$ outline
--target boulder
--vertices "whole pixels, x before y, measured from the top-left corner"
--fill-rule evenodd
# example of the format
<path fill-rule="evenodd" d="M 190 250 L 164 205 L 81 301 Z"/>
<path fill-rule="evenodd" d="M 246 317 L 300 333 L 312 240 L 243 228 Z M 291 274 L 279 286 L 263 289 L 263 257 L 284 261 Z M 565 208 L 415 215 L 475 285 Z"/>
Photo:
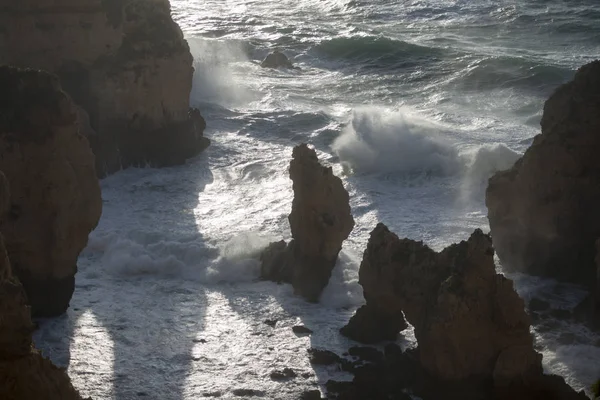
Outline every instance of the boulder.
<path fill-rule="evenodd" d="M 0 85 L 3 89 L 0 95 L 0 170 L 4 171 L 11 188 L 9 213 L 0 224 L 0 232 L 4 235 L 6 247 L 15 273 L 24 287 L 35 316 L 54 316 L 63 313 L 67 308 L 74 289 L 74 279 L 78 254 L 87 245 L 88 235 L 96 226 L 101 213 L 102 205 L 100 189 L 94 165 L 94 157 L 86 138 L 79 133 L 78 111 L 67 94 L 61 90 L 61 86 L 56 76 L 45 72 L 7 67 L 0 67 Z"/>
<path fill-rule="evenodd" d="M 587 284 L 595 281 L 596 273 L 594 242 L 600 235 L 600 209 L 596 206 L 600 201 L 600 162 L 598 157 L 600 147 L 600 61 L 595 61 L 579 69 L 572 81 L 559 87 L 545 103 L 541 125 L 542 133 L 535 137 L 531 146 L 511 169 L 497 173 L 490 179 L 486 194 L 486 202 L 491 233 L 498 256 L 505 271 L 517 271 Z"/>
<path fill-rule="evenodd" d="M 11 264 L 4 243 L 3 235 L 0 233 L 0 316 L 0 382 L 0 399 L 7 400 L 38 399 L 57 400 L 82 400 L 71 384 L 69 379 L 64 370 L 53 365 L 49 360 L 45 358 L 33 347 L 32 336 L 34 329 L 25 293 L 19 281 L 12 275 Z M 9 208 L 8 200 L 10 197 L 7 178 L 0 171 L 0 218 L 4 219 Z"/>
<path fill-rule="evenodd" d="M 266 57 L 261 63 L 261 67 L 266 68 L 283 68 L 294 69 L 294 65 L 291 62 L 286 55 L 277 50 L 275 50 Z"/>
<path fill-rule="evenodd" d="M 172 20 L 169 0 L 86 0 L 83 5 L 79 0 L 23 0 L 0 7 L 0 63 L 49 70 L 59 76 L 65 90 L 89 115 L 89 122 L 95 134 L 88 137 L 96 157 L 98 175 L 102 176 L 131 165 L 144 165 L 163 166 L 183 163 L 188 158 L 197 154 L 209 145 L 209 140 L 203 137 L 204 123 L 198 116 L 198 110 L 189 110 L 189 99 L 192 86 L 193 58 L 179 26 Z"/>
<path fill-rule="evenodd" d="M 508 390 L 513 394 L 535 392 L 545 382 L 541 362 L 542 356 L 534 351 L 529 318 L 525 311 L 524 302 L 514 290 L 512 281 L 496 273 L 491 237 L 477 229 L 468 240 L 450 246 L 437 253 L 421 242 L 399 238 L 382 224 L 378 224 L 371 234 L 359 271 L 359 281 L 363 288 L 367 302 L 365 308 L 352 319 L 350 325 L 365 322 L 371 324 L 378 319 L 363 316 L 370 310 L 377 310 L 378 315 L 396 316 L 398 326 L 404 326 L 404 317 L 413 326 L 418 345 L 416 356 L 424 383 L 419 390 L 422 398 L 439 398 L 440 393 L 430 393 L 435 389 L 445 387 L 465 398 L 476 398 L 481 394 L 503 393 Z M 575 394 L 563 381 L 561 386 L 566 393 Z M 360 329 L 376 331 L 380 326 L 368 326 Z M 388 330 L 391 323 L 382 319 L 384 329 Z"/>
<path fill-rule="evenodd" d="M 328 282 L 344 240 L 348 237 L 354 226 L 354 222 L 349 203 L 349 196 L 340 178 L 334 176 L 331 167 L 325 167 L 320 164 L 315 151 L 304 144 L 294 147 L 289 173 L 293 183 L 294 198 L 289 219 L 293 240 L 287 244 L 283 241 L 271 244 L 261 255 L 262 265 L 261 274 L 264 279 L 292 283 L 295 292 L 310 301 L 317 301 Z"/>

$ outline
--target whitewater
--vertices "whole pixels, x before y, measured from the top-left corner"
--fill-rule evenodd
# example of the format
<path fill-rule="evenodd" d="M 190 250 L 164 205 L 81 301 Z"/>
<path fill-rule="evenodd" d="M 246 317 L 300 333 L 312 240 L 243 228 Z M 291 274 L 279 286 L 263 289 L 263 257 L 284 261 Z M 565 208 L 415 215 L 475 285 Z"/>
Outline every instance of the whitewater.
<path fill-rule="evenodd" d="M 60 318 L 41 321 L 34 341 L 57 364 L 66 367 L 76 388 L 95 399 L 156 399 L 241 398 L 296 399 L 304 390 L 319 388 L 330 378 L 349 379 L 334 367 L 312 367 L 308 361 L 307 348 L 325 348 L 341 354 L 353 343 L 337 332 L 364 301 L 358 279 L 358 267 L 371 230 L 381 221 L 401 237 L 422 240 L 436 250 L 468 237 L 476 227 L 488 231 L 484 194 L 487 179 L 496 171 L 510 167 L 537 135 L 544 101 L 558 85 L 570 79 L 578 67 L 600 56 L 600 4 L 595 0 L 295 0 L 172 0 L 173 16 L 182 28 L 196 60 L 192 100 L 206 118 L 211 147 L 184 166 L 163 169 L 141 168 L 124 170 L 102 181 L 104 215 L 79 260 L 76 289 L 69 311 Z M 318 304 L 309 304 L 293 295 L 291 286 L 259 281 L 258 253 L 270 241 L 290 238 L 287 216 L 291 210 L 292 190 L 287 171 L 293 147 L 305 141 L 315 148 L 322 162 L 331 166 L 349 192 L 356 226 L 344 246 L 330 282 Z M 600 336 L 576 324 L 553 318 L 532 328 L 547 371 L 562 375 L 575 389 L 588 388 L 600 375 Z M 523 275 L 510 275 L 526 301 L 535 296 L 549 302 L 556 313 L 575 306 L 586 294 L 578 287 Z M 284 52 L 300 70 L 263 70 L 258 64 L 274 48 Z M 292 367 L 299 377 L 283 383 L 270 380 L 271 371 Z M 290 327 L 301 323 L 315 332 L 309 336 L 296 336 Z M 416 345 L 410 330 L 397 338 L 403 348 Z M 273 328 L 264 320 L 278 320 Z"/>

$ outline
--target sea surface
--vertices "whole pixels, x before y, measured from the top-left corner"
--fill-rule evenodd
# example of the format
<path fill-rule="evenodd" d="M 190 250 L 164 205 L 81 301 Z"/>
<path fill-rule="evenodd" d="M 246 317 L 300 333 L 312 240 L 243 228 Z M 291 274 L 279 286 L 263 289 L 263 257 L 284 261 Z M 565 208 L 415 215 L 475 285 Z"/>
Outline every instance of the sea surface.
<path fill-rule="evenodd" d="M 600 56 L 600 3 L 596 0 L 203 0 L 171 0 L 174 18 L 181 25 L 196 61 L 192 102 L 205 115 L 212 146 L 185 166 L 161 169 L 129 169 L 102 180 L 104 214 L 80 258 L 77 286 L 69 311 L 61 318 L 41 321 L 35 342 L 58 364 L 67 367 L 77 389 L 96 400 L 238 398 L 296 399 L 303 390 L 319 388 L 329 379 L 350 379 L 334 367 L 312 368 L 305 349 L 316 347 L 343 353 L 352 343 L 337 333 L 363 299 L 357 271 L 370 231 L 381 221 L 402 237 L 422 240 L 437 250 L 468 237 L 475 228 L 489 230 L 484 203 L 486 180 L 497 170 L 510 167 L 537 135 L 544 101 L 558 85 L 571 79 L 578 67 Z M 319 304 L 309 304 L 293 295 L 291 286 L 259 281 L 258 253 L 270 241 L 291 238 L 287 220 L 293 195 L 287 169 L 294 145 L 307 141 L 343 181 L 350 195 L 356 226 L 344 246 L 332 278 Z M 576 389 L 586 388 L 600 376 L 600 337 L 577 324 L 552 319 L 532 328 L 547 371 L 563 375 Z M 585 294 L 580 288 L 524 275 L 511 275 L 525 300 L 536 296 L 549 301 L 556 315 L 573 307 Z M 286 53 L 299 70 L 261 69 L 259 62 L 274 48 Z M 270 372 L 287 367 L 294 369 L 299 377 L 284 383 L 270 380 Z M 290 327 L 301 323 L 315 331 L 311 336 L 296 336 Z M 415 346 L 411 331 L 399 336 L 401 346 Z M 279 321 L 274 328 L 263 322 L 268 319 Z"/>

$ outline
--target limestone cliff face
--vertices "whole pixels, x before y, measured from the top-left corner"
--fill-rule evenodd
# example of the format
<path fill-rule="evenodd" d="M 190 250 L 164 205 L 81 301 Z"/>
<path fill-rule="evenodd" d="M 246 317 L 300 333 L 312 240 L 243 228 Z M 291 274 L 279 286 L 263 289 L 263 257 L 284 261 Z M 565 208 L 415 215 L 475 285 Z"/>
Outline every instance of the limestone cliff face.
<path fill-rule="evenodd" d="M 486 196 L 491 233 L 499 257 L 505 270 L 523 272 L 583 283 L 593 282 L 596 272 L 594 260 L 596 239 L 600 236 L 600 210 L 597 206 L 600 200 L 600 114 L 600 60 L 581 67 L 572 81 L 558 88 L 545 104 L 541 123 L 542 133 L 535 138 L 531 146 L 520 160 L 509 170 L 497 173 L 489 181 Z"/>
<path fill-rule="evenodd" d="M 289 219 L 293 240 L 287 245 L 283 241 L 271 244 L 262 256 L 262 276 L 267 279 L 292 283 L 296 292 L 311 301 L 317 301 L 328 282 L 342 246 L 343 241 L 347 238 L 354 226 L 354 222 L 349 205 L 349 196 L 341 180 L 333 174 L 332 169 L 321 165 L 314 150 L 309 148 L 305 143 L 294 148 L 289 173 L 293 182 L 294 198 Z"/>
<path fill-rule="evenodd" d="M 206 148 L 210 142 L 202 136 L 205 124 L 197 112 L 190 113 L 189 104 L 193 70 L 191 53 L 180 29 L 172 19 L 168 0 L 29 0 L 10 2 L 5 0 L 0 10 L 0 63 L 44 69 L 56 73 L 60 78 L 66 92 L 88 113 L 91 127 L 89 139 L 97 159 L 97 168 L 100 176 L 130 165 L 150 164 L 158 166 L 178 164 Z"/>
<path fill-rule="evenodd" d="M 68 377 L 65 372 L 54 365 L 34 348 L 32 342 L 32 333 L 34 329 L 30 316 L 30 310 L 21 284 L 12 274 L 10 261 L 4 243 L 2 234 L 0 234 L 0 381 L 0 398 L 4 400 L 42 399 L 55 400 L 82 400 L 79 395 L 72 386 Z M 10 208 L 10 197 L 7 178 L 0 171 L 0 219 L 4 219 Z"/>
<path fill-rule="evenodd" d="M 363 287 L 367 303 L 342 332 L 353 338 L 375 340 L 371 333 L 378 331 L 377 321 L 382 321 L 384 331 L 389 335 L 394 318 L 398 326 L 404 326 L 403 312 L 406 320 L 414 326 L 418 346 L 417 353 L 418 362 L 428 379 L 450 385 L 478 388 L 489 395 L 474 398 L 527 398 L 527 394 L 558 390 L 568 394 L 556 398 L 584 398 L 574 392 L 559 378 L 546 378 L 543 374 L 540 355 L 533 349 L 533 339 L 530 333 L 530 320 L 525 311 L 524 302 L 514 290 L 512 281 L 495 272 L 494 253 L 490 236 L 477 229 L 468 240 L 450 246 L 440 252 L 434 251 L 421 242 L 399 238 L 381 223 L 372 232 L 360 266 L 359 281 Z M 425 398 L 440 398 L 437 393 L 421 396 Z M 394 339 L 388 336 L 379 339 Z M 388 319 L 380 318 L 387 314 Z M 372 313 L 376 318 L 368 317 Z"/>
<path fill-rule="evenodd" d="M 74 289 L 74 276 L 77 270 L 76 264 L 79 253 L 87 245 L 88 235 L 98 222 L 101 213 L 102 203 L 99 185 L 94 166 L 94 157 L 86 138 L 79 133 L 78 111 L 67 94 L 63 92 L 56 76 L 48 73 L 32 70 L 21 70 L 9 67 L 0 67 L 0 85 L 3 89 L 0 93 L 0 170 L 4 172 L 11 188 L 9 213 L 0 224 L 0 232 L 4 235 L 6 245 L 15 273 L 22 282 L 35 315 L 44 316 L 58 315 L 66 310 Z"/>

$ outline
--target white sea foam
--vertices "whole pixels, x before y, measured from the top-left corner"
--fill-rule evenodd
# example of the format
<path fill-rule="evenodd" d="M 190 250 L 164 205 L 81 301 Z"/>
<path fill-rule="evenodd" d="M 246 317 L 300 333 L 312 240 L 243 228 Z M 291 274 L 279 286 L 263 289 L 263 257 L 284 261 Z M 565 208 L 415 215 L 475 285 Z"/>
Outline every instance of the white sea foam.
<path fill-rule="evenodd" d="M 454 174 L 462 168 L 460 157 L 457 150 L 443 135 L 443 129 L 405 109 L 393 112 L 375 108 L 361 108 L 354 111 L 351 122 L 333 144 L 333 149 L 339 157 L 342 163 L 359 173 L 392 172 L 411 174 L 421 174 L 445 176 Z"/>

